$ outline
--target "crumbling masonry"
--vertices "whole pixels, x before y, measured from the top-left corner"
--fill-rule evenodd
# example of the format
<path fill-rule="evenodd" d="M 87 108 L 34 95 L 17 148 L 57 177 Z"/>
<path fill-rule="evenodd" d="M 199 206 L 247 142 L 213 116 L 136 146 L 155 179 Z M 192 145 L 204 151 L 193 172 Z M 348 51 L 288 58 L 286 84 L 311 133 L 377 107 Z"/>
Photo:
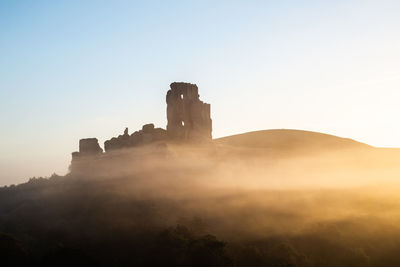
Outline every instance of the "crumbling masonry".
<path fill-rule="evenodd" d="M 168 118 L 167 132 L 169 137 L 181 140 L 204 140 L 211 139 L 212 125 L 212 121 L 210 115 L 210 104 L 203 103 L 199 98 L 198 89 L 197 85 L 188 83 L 179 83 L 175 82 L 170 85 L 170 89 L 167 93 L 166 99 L 167 105 L 167 120 Z"/>
<path fill-rule="evenodd" d="M 210 141 L 212 137 L 212 122 L 210 114 L 210 104 L 204 103 L 199 99 L 198 88 L 195 84 L 179 82 L 175 82 L 171 84 L 166 96 L 167 108 L 167 130 L 160 128 L 155 128 L 153 124 L 147 124 L 143 126 L 141 130 L 135 132 L 129 135 L 127 127 L 123 134 L 105 141 L 104 146 L 105 152 L 148 144 L 157 141 L 174 141 L 189 142 Z M 100 155 L 104 153 L 100 147 L 96 138 L 89 138 L 85 139 L 81 139 L 79 145 L 79 152 L 73 152 L 72 155 L 73 160 L 79 159 L 80 157 L 90 155 Z"/>

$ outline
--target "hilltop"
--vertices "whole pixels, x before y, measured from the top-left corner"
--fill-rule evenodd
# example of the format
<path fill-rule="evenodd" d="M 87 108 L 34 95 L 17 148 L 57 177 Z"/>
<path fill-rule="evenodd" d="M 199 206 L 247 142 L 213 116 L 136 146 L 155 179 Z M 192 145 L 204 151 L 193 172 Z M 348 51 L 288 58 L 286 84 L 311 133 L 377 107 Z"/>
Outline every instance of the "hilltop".
<path fill-rule="evenodd" d="M 267 148 L 281 150 L 314 150 L 318 149 L 322 150 L 327 149 L 373 148 L 369 145 L 355 141 L 351 139 L 336 136 L 322 133 L 302 130 L 284 129 L 274 129 L 270 130 L 263 130 L 250 132 L 214 139 L 214 143 L 221 144 L 237 147 L 258 148 Z"/>

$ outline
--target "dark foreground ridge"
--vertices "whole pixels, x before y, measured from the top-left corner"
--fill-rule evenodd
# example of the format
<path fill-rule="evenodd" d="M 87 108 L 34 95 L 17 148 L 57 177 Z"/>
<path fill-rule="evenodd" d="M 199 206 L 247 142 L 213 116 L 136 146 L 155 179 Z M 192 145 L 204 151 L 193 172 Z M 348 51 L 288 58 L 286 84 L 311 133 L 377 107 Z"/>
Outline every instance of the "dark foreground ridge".
<path fill-rule="evenodd" d="M 166 130 L 162 128 L 156 128 L 152 123 L 144 125 L 141 130 L 136 131 L 129 136 L 127 127 L 123 134 L 105 141 L 104 145 L 104 149 L 106 153 L 113 150 L 138 146 L 151 143 L 157 141 L 170 141 L 203 142 L 211 141 L 212 137 L 212 122 L 210 114 L 210 104 L 205 103 L 200 100 L 198 92 L 198 88 L 196 84 L 180 82 L 175 82 L 171 84 L 166 96 L 168 125 Z M 79 141 L 79 152 L 72 152 L 73 161 L 82 157 L 102 154 L 103 150 L 99 144 L 97 138 L 86 138 Z"/>

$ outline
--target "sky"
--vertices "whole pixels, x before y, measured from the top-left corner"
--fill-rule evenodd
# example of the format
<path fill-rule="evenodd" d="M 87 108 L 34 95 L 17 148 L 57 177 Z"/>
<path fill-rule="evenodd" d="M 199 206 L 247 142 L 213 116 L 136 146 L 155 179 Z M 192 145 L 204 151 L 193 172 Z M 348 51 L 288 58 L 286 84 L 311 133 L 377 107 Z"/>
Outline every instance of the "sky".
<path fill-rule="evenodd" d="M 165 95 L 171 82 L 178 81 L 197 83 L 201 100 L 211 104 L 214 138 L 251 131 L 269 129 L 301 129 L 321 132 L 354 139 L 377 147 L 400 147 L 400 15 L 400 1 L 353 1 L 284 1 L 205 1 L 23 1 L 1 0 L 0 8 L 0 185 L 22 183 L 31 177 L 48 176 L 54 173 L 62 175 L 67 172 L 72 152 L 78 150 L 79 138 L 97 137 L 100 143 L 123 132 L 126 126 L 132 132 L 151 122 L 163 128 L 167 125 Z"/>

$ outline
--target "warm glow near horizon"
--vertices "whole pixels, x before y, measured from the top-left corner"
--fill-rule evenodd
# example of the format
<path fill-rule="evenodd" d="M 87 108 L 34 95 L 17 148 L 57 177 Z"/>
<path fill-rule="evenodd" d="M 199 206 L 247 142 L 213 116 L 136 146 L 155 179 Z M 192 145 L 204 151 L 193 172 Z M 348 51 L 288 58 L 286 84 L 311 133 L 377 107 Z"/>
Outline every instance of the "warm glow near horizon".
<path fill-rule="evenodd" d="M 400 125 L 398 121 L 400 89 L 400 3 L 396 1 L 335 1 L 322 3 L 317 1 L 202 1 L 198 3 L 175 1 L 149 1 L 138 3 L 127 1 L 102 2 L 94 1 L 37 2 L 21 1 L 0 2 L 0 100 L 0 185 L 25 182 L 29 177 L 66 173 L 71 157 L 70 153 L 78 149 L 78 139 L 88 137 L 97 137 L 102 145 L 105 140 L 122 133 L 126 126 L 132 133 L 146 123 L 153 123 L 158 127 L 166 127 L 165 94 L 172 81 L 185 81 L 198 84 L 201 100 L 211 104 L 214 138 L 257 130 L 286 128 L 316 131 L 348 138 L 379 147 L 400 147 Z"/>

